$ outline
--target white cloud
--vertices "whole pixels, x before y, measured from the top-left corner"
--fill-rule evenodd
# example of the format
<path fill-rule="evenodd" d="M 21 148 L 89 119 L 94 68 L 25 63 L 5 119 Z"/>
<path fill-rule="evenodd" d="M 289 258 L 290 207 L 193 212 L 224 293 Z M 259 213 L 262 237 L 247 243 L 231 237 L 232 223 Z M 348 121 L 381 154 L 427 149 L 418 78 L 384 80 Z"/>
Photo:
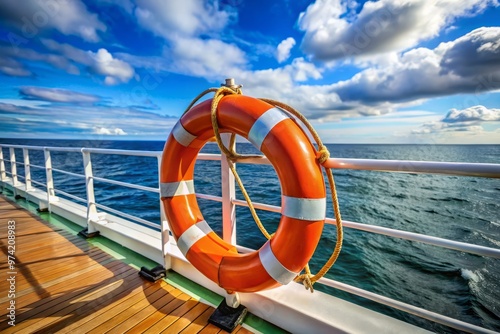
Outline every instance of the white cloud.
<path fill-rule="evenodd" d="M 173 72 L 202 77 L 212 80 L 222 78 L 220 77 L 235 75 L 240 67 L 244 67 L 247 61 L 244 52 L 235 45 L 228 44 L 216 39 L 180 38 L 174 40 L 172 48 L 168 52 L 167 56 L 171 58 L 170 67 Z"/>
<path fill-rule="evenodd" d="M 80 68 L 76 65 L 83 65 L 85 70 L 95 74 L 104 76 L 104 82 L 108 85 L 114 85 L 120 83 L 126 83 L 134 76 L 135 72 L 133 68 L 127 62 L 113 57 L 111 53 L 102 47 L 96 52 L 82 50 L 74 47 L 68 44 L 61 44 L 52 40 L 46 39 L 41 39 L 42 44 L 50 50 L 61 54 L 62 55 L 42 53 L 30 49 L 20 48 L 0 47 L 0 71 L 7 75 L 16 76 L 24 76 L 33 75 L 21 63 L 13 59 L 15 57 L 26 59 L 32 61 L 38 61 L 47 63 L 55 67 L 60 68 L 71 74 L 80 74 Z"/>
<path fill-rule="evenodd" d="M 206 78 L 210 80 L 220 79 L 223 77 L 233 75 L 246 66 L 248 60 L 244 52 L 236 45 L 223 41 L 218 34 L 236 17 L 236 13 L 227 7 L 222 10 L 215 1 L 199 0 L 173 1 L 151 0 L 138 0 L 135 12 L 139 24 L 144 28 L 165 39 L 166 43 L 163 54 L 164 59 L 136 57 L 132 55 L 123 55 L 125 59 L 136 64 L 142 63 L 147 66 L 182 74 Z"/>
<path fill-rule="evenodd" d="M 15 48 L 3 46 L 0 46 L 0 71 L 7 75 L 14 76 L 30 76 L 34 74 L 20 62 L 17 60 L 22 59 L 47 63 L 55 67 L 62 69 L 71 74 L 78 74 L 79 70 L 76 66 L 72 64 L 66 59 L 64 57 L 52 54 L 42 53 L 30 49 L 22 48 Z"/>
<path fill-rule="evenodd" d="M 490 109 L 481 105 L 477 105 L 463 110 L 451 109 L 446 116 L 439 120 L 425 123 L 418 128 L 413 130 L 412 133 L 417 135 L 428 134 L 438 134 L 446 132 L 456 132 L 479 133 L 484 131 L 482 124 L 489 122 L 500 122 L 500 109 Z"/>
<path fill-rule="evenodd" d="M 71 45 L 67 44 L 62 44 L 50 39 L 41 39 L 42 44 L 48 49 L 61 54 L 68 59 L 75 62 L 86 66 L 90 66 L 92 64 L 92 60 L 88 52 L 77 48 Z"/>
<path fill-rule="evenodd" d="M 121 60 L 113 58 L 113 57 L 106 49 L 100 48 L 97 53 L 89 52 L 89 53 L 94 61 L 91 66 L 92 72 L 105 76 L 105 83 L 108 85 L 115 85 L 115 84 L 128 82 L 134 75 L 134 69 L 127 63 Z"/>
<path fill-rule="evenodd" d="M 479 122 L 500 121 L 500 109 L 489 109 L 481 105 L 477 105 L 463 110 L 451 109 L 448 113 L 443 119 L 442 122 L 450 123 L 465 122 Z"/>
<path fill-rule="evenodd" d="M 226 26 L 233 14 L 218 8 L 217 2 L 213 1 L 195 0 L 174 1 L 152 0 L 138 0 L 135 14 L 140 25 L 156 34 L 168 40 L 175 38 L 199 36 L 201 34 L 212 33 L 215 31 L 219 31 Z"/>
<path fill-rule="evenodd" d="M 285 61 L 289 58 L 291 50 L 296 43 L 295 39 L 291 37 L 288 37 L 288 38 L 282 41 L 278 46 L 276 52 L 276 59 L 277 59 L 279 63 L 281 63 Z"/>
<path fill-rule="evenodd" d="M 33 99 L 52 102 L 77 103 L 93 103 L 99 101 L 100 99 L 98 96 L 76 92 L 71 90 L 50 88 L 38 87 L 21 87 L 19 90 L 21 95 L 25 98 L 29 99 Z"/>
<path fill-rule="evenodd" d="M 500 39 L 500 27 L 477 29 L 453 41 L 441 44 L 434 49 L 418 48 L 399 54 L 394 53 L 390 61 L 380 61 L 347 80 L 328 85 L 316 85 L 298 84 L 306 79 L 319 79 L 326 69 L 317 67 L 301 58 L 296 59 L 289 65 L 275 69 L 255 71 L 243 71 L 237 77 L 247 93 L 258 96 L 267 96 L 278 99 L 295 106 L 306 114 L 309 118 L 324 122 L 349 117 L 383 115 L 395 112 L 398 108 L 418 105 L 428 98 L 463 93 L 471 93 L 476 94 L 500 89 L 500 52 L 497 46 Z"/>
<path fill-rule="evenodd" d="M 104 135 L 126 135 L 126 134 L 122 129 L 118 128 L 113 128 L 109 129 L 104 127 L 98 127 L 100 126 L 94 127 L 94 129 L 93 134 Z"/>
<path fill-rule="evenodd" d="M 53 28 L 65 35 L 73 35 L 78 36 L 89 42 L 98 42 L 100 39 L 97 32 L 105 32 L 107 28 L 99 19 L 97 14 L 90 13 L 84 3 L 80 0 L 62 1 L 52 1 L 26 0 L 21 4 L 15 1 L 0 1 L 0 8 L 5 16 L 18 25 L 24 37 L 31 38 L 39 34 L 40 30 L 48 28 Z"/>
<path fill-rule="evenodd" d="M 63 5 L 61 5 L 56 15 L 53 16 L 50 21 L 52 26 L 54 27 L 64 34 L 69 35 L 76 35 L 81 37 L 87 41 L 96 42 L 100 40 L 97 31 L 106 32 L 106 26 L 99 20 L 97 14 L 89 13 L 84 3 L 78 0 L 73 0 L 71 1 L 65 1 Z"/>
<path fill-rule="evenodd" d="M 115 58 L 108 50 L 101 48 L 96 52 L 82 50 L 74 47 L 68 44 L 62 44 L 53 40 L 43 39 L 40 41 L 50 50 L 62 54 L 62 60 L 71 61 L 85 66 L 87 70 L 94 74 L 105 76 L 104 82 L 108 85 L 114 85 L 127 82 L 134 76 L 135 72 L 132 66 L 125 61 Z"/>
<path fill-rule="evenodd" d="M 315 58 L 323 60 L 330 60 L 354 56 L 375 54 L 405 50 L 416 45 L 420 42 L 435 37 L 458 17 L 469 16 L 482 12 L 488 5 L 498 6 L 498 0 L 463 0 L 458 6 L 455 0 L 445 0 L 441 1 L 429 0 L 402 1 L 398 0 L 391 0 L 369 1 L 365 2 L 360 12 L 354 15 L 345 15 L 351 12 L 345 2 L 340 0 L 318 0 L 306 9 L 299 17 L 299 27 L 306 32 L 301 46 L 304 51 Z"/>
<path fill-rule="evenodd" d="M 359 101 L 366 104 L 371 103 L 406 101 L 429 97 L 463 93 L 476 93 L 500 89 L 500 49 L 494 42 L 500 40 L 500 27 L 477 29 L 453 41 L 441 44 L 434 49 L 420 48 L 410 50 L 397 56 L 392 63 L 371 67 L 358 73 L 350 79 L 331 85 L 331 91 L 337 93 L 343 101 Z"/>
<path fill-rule="evenodd" d="M 19 62 L 11 58 L 5 57 L 0 57 L 0 72 L 8 76 L 15 76 L 19 77 L 26 76 L 30 76 L 32 75 L 31 71 L 25 69 L 23 65 Z"/>

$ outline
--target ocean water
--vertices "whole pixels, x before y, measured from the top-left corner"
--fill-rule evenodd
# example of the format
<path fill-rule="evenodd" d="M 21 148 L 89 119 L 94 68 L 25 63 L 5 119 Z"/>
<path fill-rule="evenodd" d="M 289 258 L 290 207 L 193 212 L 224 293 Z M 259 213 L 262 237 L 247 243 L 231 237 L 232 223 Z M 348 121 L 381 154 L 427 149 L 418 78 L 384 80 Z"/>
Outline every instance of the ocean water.
<path fill-rule="evenodd" d="M 326 277 L 500 332 L 500 260 L 488 258 L 346 228 L 342 254 Z M 500 179 L 342 170 L 334 171 L 343 219 L 363 223 L 387 227 L 491 247 L 500 248 Z M 462 162 L 500 163 L 500 145 L 328 145 L 332 157 Z M 157 188 L 157 163 L 155 158 L 92 154 L 93 173 L 98 176 Z M 160 221 L 158 195 L 95 181 L 95 189 L 97 202 L 156 223 Z M 280 186 L 272 166 L 238 164 L 238 170 L 253 201 L 280 206 Z M 15 140 L 3 139 L 1 143 L 162 151 L 164 142 L 143 141 Z M 340 291 L 317 284 L 314 288 L 439 333 L 458 333 L 456 331 Z M 195 172 L 195 188 L 198 193 L 221 195 L 219 162 L 198 161 Z M 237 207 L 238 244 L 257 249 L 265 242 L 247 208 Z M 327 225 L 317 251 L 311 262 L 312 271 L 321 267 L 335 245 L 336 234 L 334 225 Z M 84 179 L 54 172 L 55 187 L 85 199 Z M 80 153 L 54 153 L 52 157 L 53 167 L 83 174 L 82 158 Z M 215 231 L 221 232 L 221 204 L 199 199 L 200 207 L 206 219 Z M 280 218 L 279 214 L 259 211 L 259 215 L 269 232 L 275 230 Z M 30 151 L 31 164 L 43 165 L 43 151 Z M 32 168 L 32 179 L 45 183 L 44 171 Z M 238 151 L 245 153 L 257 153 L 250 144 L 238 144 Z M 208 144 L 202 152 L 219 153 L 216 144 Z M 17 149 L 16 160 L 22 162 L 22 151 Z M 403 164 L 400 170 L 411 170 L 411 165 Z M 329 204 L 327 216 L 333 217 L 333 210 Z M 18 166 L 19 175 L 24 173 L 22 166 Z M 4 148 L 4 157 L 8 157 L 8 150 Z M 238 190 L 238 198 L 243 198 Z"/>

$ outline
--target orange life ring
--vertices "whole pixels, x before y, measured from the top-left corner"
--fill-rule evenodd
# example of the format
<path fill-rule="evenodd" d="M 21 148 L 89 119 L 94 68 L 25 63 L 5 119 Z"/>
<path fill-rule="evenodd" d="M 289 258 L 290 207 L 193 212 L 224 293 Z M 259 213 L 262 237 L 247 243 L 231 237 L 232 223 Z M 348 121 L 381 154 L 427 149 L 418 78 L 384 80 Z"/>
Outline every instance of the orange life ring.
<path fill-rule="evenodd" d="M 254 98 L 240 95 L 227 95 L 219 102 L 217 114 L 220 133 L 235 133 L 249 140 L 269 159 L 276 171 L 282 187 L 282 216 L 277 230 L 273 237 L 258 250 L 248 254 L 239 254 L 234 246 L 222 240 L 208 225 L 199 209 L 193 185 L 194 167 L 198 153 L 208 140 L 214 136 L 210 117 L 211 100 L 200 103 L 183 115 L 170 134 L 164 149 L 161 166 L 160 181 L 161 197 L 170 228 L 179 248 L 186 258 L 203 274 L 228 292 L 253 292 L 288 284 L 305 266 L 312 256 L 319 241 L 324 224 L 326 207 L 326 193 L 321 169 L 316 157 L 316 151 L 299 125 L 280 109 Z"/>

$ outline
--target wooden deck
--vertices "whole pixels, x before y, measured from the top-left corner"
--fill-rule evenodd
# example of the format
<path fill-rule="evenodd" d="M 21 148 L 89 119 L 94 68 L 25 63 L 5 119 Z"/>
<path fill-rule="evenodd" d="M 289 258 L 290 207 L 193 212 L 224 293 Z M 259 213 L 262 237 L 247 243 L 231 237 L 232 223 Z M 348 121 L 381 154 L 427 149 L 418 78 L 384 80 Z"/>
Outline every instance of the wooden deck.
<path fill-rule="evenodd" d="M 141 279 L 136 269 L 112 257 L 100 249 L 91 245 L 85 240 L 66 231 L 53 228 L 36 216 L 0 196 L 0 311 L 0 332 L 7 333 L 151 333 L 226 333 L 207 322 L 214 309 L 206 304 L 201 303 L 163 281 L 151 283 Z M 8 256 L 13 249 L 8 247 L 8 220 L 15 220 L 15 264 L 9 269 Z M 8 308 L 15 301 L 15 326 L 9 325 Z M 15 297 L 10 298 L 9 293 L 11 285 L 8 278 L 15 278 Z M 241 333 L 251 333 L 239 325 L 234 332 Z"/>

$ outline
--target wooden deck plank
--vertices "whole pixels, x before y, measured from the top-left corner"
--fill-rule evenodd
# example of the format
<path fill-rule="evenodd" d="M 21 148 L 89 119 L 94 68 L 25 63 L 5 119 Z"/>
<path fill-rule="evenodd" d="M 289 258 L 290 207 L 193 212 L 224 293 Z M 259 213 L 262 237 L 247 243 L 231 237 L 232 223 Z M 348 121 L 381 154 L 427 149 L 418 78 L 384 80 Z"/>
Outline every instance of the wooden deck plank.
<path fill-rule="evenodd" d="M 16 246 L 15 258 L 16 286 L 16 327 L 11 327 L 6 319 L 7 307 L 11 300 L 5 295 L 0 295 L 0 332 L 5 333 L 134 333 L 140 332 L 155 333 L 223 333 L 217 327 L 208 324 L 208 319 L 215 309 L 194 299 L 163 281 L 152 283 L 144 280 L 137 274 L 137 270 L 122 262 L 90 244 L 85 240 L 66 231 L 53 228 L 38 217 L 0 196 L 0 275 L 6 276 L 10 270 L 7 263 L 8 247 L 8 236 L 7 220 L 16 220 Z M 7 291 L 9 287 L 8 281 L 0 280 L 0 291 Z M 246 333 L 239 326 L 234 332 Z"/>
<path fill-rule="evenodd" d="M 109 277 L 107 282 L 99 278 L 88 282 L 86 286 L 84 283 L 80 286 L 66 288 L 65 292 L 56 296 L 50 296 L 43 298 L 43 302 L 49 302 L 55 299 L 58 301 L 53 307 L 30 307 L 22 313 L 17 315 L 16 320 L 20 322 L 13 328 L 16 333 L 21 329 L 29 328 L 28 332 L 32 332 L 37 328 L 50 323 L 54 320 L 67 318 L 67 315 L 86 304 L 80 300 L 86 298 L 88 304 L 96 305 L 107 300 L 105 298 L 98 299 L 114 287 L 113 284 L 120 284 L 113 277 Z M 65 298 L 69 292 L 72 298 Z M 131 275 L 135 278 L 138 276 L 129 274 L 129 278 Z M 0 323 L 1 330 L 3 323 Z M 100 273 L 105 273 L 102 269 Z M 103 285 L 106 289 L 103 290 Z"/>
<path fill-rule="evenodd" d="M 158 284 L 154 284 L 151 288 L 144 290 L 144 293 L 140 293 L 126 300 L 123 299 L 118 303 L 108 308 L 105 313 L 100 316 L 101 319 L 95 319 L 92 321 L 94 326 L 88 333 L 95 333 L 100 334 L 108 331 L 113 328 L 116 323 L 121 323 L 129 318 L 147 306 L 151 302 L 156 301 L 159 297 L 157 293 L 164 289 Z M 105 320 L 109 318 L 114 318 L 114 323 Z"/>
<path fill-rule="evenodd" d="M 170 314 L 172 312 L 181 305 L 191 298 L 189 296 L 183 293 L 181 293 L 175 298 L 170 302 L 161 308 L 156 312 L 151 314 L 145 319 L 134 326 L 127 333 L 141 333 L 147 330 L 153 326 L 159 321 L 166 315 Z"/>
<path fill-rule="evenodd" d="M 206 325 L 211 315 L 214 311 L 212 308 L 208 308 L 190 324 L 183 330 L 179 333 L 186 334 L 195 334 L 201 331 Z"/>
<path fill-rule="evenodd" d="M 167 327 L 162 333 L 179 333 L 190 324 L 197 318 L 206 310 L 211 307 L 202 303 L 198 303 L 184 315 L 176 320 L 173 324 Z"/>
<path fill-rule="evenodd" d="M 198 333 L 203 334 L 214 334 L 222 332 L 224 332 L 219 328 L 212 324 L 208 324 Z"/>
<path fill-rule="evenodd" d="M 122 298 L 126 297 L 131 294 L 134 295 L 152 283 L 146 282 L 137 275 L 130 275 L 127 280 L 125 278 L 123 284 L 115 284 L 99 291 L 86 294 L 76 301 L 72 301 L 72 303 L 69 307 L 59 310 L 56 315 L 58 321 L 51 321 L 46 318 L 41 322 L 36 324 L 36 327 L 40 333 L 53 333 L 63 329 L 69 324 L 85 318 L 90 314 L 96 312 L 100 309 L 117 303 Z M 88 333 L 88 328 L 84 326 L 78 326 L 78 332 L 84 333 Z M 114 322 L 114 319 L 110 318 L 107 319 Z"/>
<path fill-rule="evenodd" d="M 183 316 L 190 310 L 198 304 L 198 301 L 191 298 L 183 303 L 178 307 L 166 316 L 161 318 L 157 323 L 144 332 L 145 333 L 154 334 L 163 332 L 167 328 L 176 321 Z"/>
<path fill-rule="evenodd" d="M 25 298 L 29 298 L 29 296 L 26 296 L 35 293 L 41 297 L 45 297 L 50 294 L 52 290 L 57 289 L 62 289 L 64 292 L 68 287 L 67 281 L 70 280 L 74 283 L 80 282 L 85 283 L 90 279 L 94 279 L 101 269 L 97 264 L 96 266 L 90 266 L 82 267 L 78 272 L 74 272 L 70 274 L 58 277 L 58 278 L 46 283 L 37 285 L 38 284 L 32 284 L 32 286 L 23 290 L 18 290 L 16 293 L 16 304 L 21 305 L 24 301 Z M 121 262 L 115 261 L 105 265 L 104 267 L 111 269 L 115 266 L 119 266 Z M 0 300 L 3 302 L 8 298 L 6 296 Z M 85 276 L 79 276 L 83 274 Z M 2 311 L 0 308 L 0 312 Z"/>
<path fill-rule="evenodd" d="M 173 289 L 170 285 L 166 285 L 166 289 L 162 290 L 167 294 L 163 295 L 154 302 L 148 305 L 140 311 L 135 314 L 128 319 L 122 322 L 110 330 L 109 333 L 124 333 L 128 331 L 133 327 L 144 320 L 153 313 L 161 309 L 166 305 L 176 299 L 176 297 L 182 292 L 177 289 Z"/>

